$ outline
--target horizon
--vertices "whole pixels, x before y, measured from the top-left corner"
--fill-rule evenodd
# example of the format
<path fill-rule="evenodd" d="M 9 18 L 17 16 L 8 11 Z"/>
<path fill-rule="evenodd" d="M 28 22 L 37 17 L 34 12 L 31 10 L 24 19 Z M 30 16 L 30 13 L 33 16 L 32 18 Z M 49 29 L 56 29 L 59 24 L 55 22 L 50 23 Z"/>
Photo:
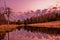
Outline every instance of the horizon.
<path fill-rule="evenodd" d="M 6 4 L 7 7 L 10 7 L 12 10 L 13 13 L 10 14 L 13 15 L 13 16 L 9 16 L 11 17 L 10 20 L 18 20 L 18 19 L 23 19 L 23 18 L 26 18 L 26 16 L 29 17 L 29 16 L 24 14 L 24 12 L 30 12 L 31 10 L 35 12 L 36 10 L 38 10 L 38 9 L 41 10 L 41 11 L 45 9 L 49 9 L 49 8 L 55 7 L 57 6 L 60 7 L 60 0 L 54 0 L 54 1 L 53 0 L 5 0 Z M 0 4 L 1 6 L 0 7 L 4 7 L 5 4 L 4 4 L 4 0 L 0 0 Z M 22 17 L 20 17 L 23 14 L 23 16 Z M 6 14 L 5 16 L 7 20 Z M 29 14 L 31 16 L 31 14 Z M 13 16 L 15 16 L 15 18 Z M 11 18 L 13 18 L 11 19 Z M 32 15 L 33 15 L 33 14 Z"/>

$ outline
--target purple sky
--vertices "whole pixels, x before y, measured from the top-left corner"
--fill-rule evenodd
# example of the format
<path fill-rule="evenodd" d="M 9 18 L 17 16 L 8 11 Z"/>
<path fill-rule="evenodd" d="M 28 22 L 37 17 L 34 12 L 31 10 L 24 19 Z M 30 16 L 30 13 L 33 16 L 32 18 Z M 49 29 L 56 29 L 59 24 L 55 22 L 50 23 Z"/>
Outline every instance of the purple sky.
<path fill-rule="evenodd" d="M 51 0 L 5 0 L 7 5 L 8 6 L 13 9 L 13 10 L 17 12 L 22 11 L 26 11 L 33 10 L 42 9 L 54 6 L 57 4 L 60 5 L 60 0 L 53 0 L 55 1 Z M 0 5 L 4 4 L 3 3 L 2 1 L 4 0 L 0 0 Z"/>
<path fill-rule="evenodd" d="M 6 2 L 7 7 L 11 7 L 9 8 L 13 9 L 14 12 L 16 12 L 12 14 L 16 17 L 15 18 L 11 17 L 12 19 L 11 20 L 15 19 L 14 20 L 16 19 L 17 20 L 21 18 L 20 16 L 19 18 L 20 14 L 24 14 L 22 13 L 15 13 L 18 12 L 24 12 L 32 10 L 34 11 L 38 9 L 42 9 L 42 10 L 46 8 L 50 8 L 51 7 L 56 6 L 56 3 L 59 7 L 60 5 L 60 0 L 53 0 L 55 1 L 51 0 L 5 0 Z M 0 7 L 4 6 L 4 0 L 0 0 Z"/>

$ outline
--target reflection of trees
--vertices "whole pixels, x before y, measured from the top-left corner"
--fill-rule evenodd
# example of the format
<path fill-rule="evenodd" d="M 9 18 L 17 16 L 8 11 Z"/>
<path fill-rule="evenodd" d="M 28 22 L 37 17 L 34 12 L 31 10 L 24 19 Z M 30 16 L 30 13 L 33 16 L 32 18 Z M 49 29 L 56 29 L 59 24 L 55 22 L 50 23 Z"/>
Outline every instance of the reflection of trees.
<path fill-rule="evenodd" d="M 0 40 L 4 39 L 5 35 L 5 32 L 0 31 Z"/>
<path fill-rule="evenodd" d="M 53 28 L 41 27 L 27 27 L 26 25 L 25 30 L 33 32 L 39 32 L 46 33 L 54 35 L 58 35 L 59 34 L 60 36 L 60 31 L 59 33 L 60 28 Z"/>

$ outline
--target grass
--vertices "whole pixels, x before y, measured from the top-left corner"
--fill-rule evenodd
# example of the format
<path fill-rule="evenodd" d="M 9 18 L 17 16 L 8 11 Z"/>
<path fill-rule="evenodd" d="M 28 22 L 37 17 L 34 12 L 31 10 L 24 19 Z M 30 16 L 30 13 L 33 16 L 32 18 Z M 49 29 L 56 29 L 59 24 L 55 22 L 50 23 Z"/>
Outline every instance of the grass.
<path fill-rule="evenodd" d="M 7 25 L 0 25 L 0 31 L 7 31 L 8 29 L 8 31 L 12 29 L 15 29 L 17 25 L 9 25 L 5 24 Z"/>
<path fill-rule="evenodd" d="M 60 28 L 60 21 L 53 21 L 55 22 L 51 22 L 41 23 L 31 24 L 27 24 L 27 26 L 38 27 L 43 27 L 54 28 Z M 5 31 L 10 31 L 14 29 L 16 29 L 16 27 L 20 26 L 24 26 L 24 24 L 19 25 L 9 24 L 10 25 L 4 24 L 6 25 L 0 25 L 0 31 L 4 32 Z"/>
<path fill-rule="evenodd" d="M 54 28 L 60 28 L 60 21 L 55 21 L 51 22 L 41 23 L 32 24 L 28 24 L 28 26 L 31 26 L 36 27 L 34 26 L 39 27 L 43 27 Z"/>
<path fill-rule="evenodd" d="M 31 28 L 31 26 L 35 28 L 36 27 L 42 27 L 53 28 L 60 28 L 60 21 L 53 21 L 55 22 L 50 22 L 42 23 L 30 24 L 25 25 L 29 28 L 28 26 L 30 26 Z M 0 25 L 0 35 L 2 35 L 0 37 L 4 38 L 2 36 L 4 36 L 6 32 L 9 32 L 15 29 L 17 29 L 18 25 L 20 27 L 24 26 L 24 24 L 19 25 L 9 24 L 10 25 L 6 24 L 4 25 Z M 44 29 L 45 29 L 46 28 L 44 28 Z"/>
<path fill-rule="evenodd" d="M 19 26 L 20 25 L 15 25 L 11 24 L 13 25 L 9 24 L 10 25 L 6 24 L 4 25 L 0 25 L 0 39 L 3 39 L 6 33 L 6 32 L 10 32 L 14 30 L 15 29 L 17 29 L 15 28 Z"/>
<path fill-rule="evenodd" d="M 4 32 L 5 31 L 11 31 L 15 29 L 19 26 L 24 26 L 24 24 L 19 25 L 11 24 L 7 25 L 9 24 L 4 24 L 6 25 L 0 25 L 0 31 Z"/>

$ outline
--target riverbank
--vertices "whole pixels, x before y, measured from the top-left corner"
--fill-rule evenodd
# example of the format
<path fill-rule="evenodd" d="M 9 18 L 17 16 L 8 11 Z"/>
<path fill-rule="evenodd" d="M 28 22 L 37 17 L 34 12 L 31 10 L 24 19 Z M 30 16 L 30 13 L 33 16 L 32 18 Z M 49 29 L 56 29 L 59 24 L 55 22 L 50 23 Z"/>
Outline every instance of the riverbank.
<path fill-rule="evenodd" d="M 0 40 L 4 38 L 5 34 L 8 32 L 10 32 L 16 29 L 17 29 L 18 26 L 23 26 L 21 25 L 25 26 L 23 24 L 19 25 L 9 24 L 10 25 L 6 24 L 4 25 L 0 25 Z"/>
<path fill-rule="evenodd" d="M 60 21 L 53 21 L 55 22 L 51 22 L 41 23 L 32 24 L 28 24 L 25 26 L 37 27 L 42 27 L 53 28 L 60 28 Z M 24 24 L 18 25 L 11 24 L 7 25 L 8 24 L 4 25 L 0 25 L 0 31 L 9 31 L 15 29 L 19 26 L 22 27 L 20 26 L 24 26 Z"/>
<path fill-rule="evenodd" d="M 57 33 L 55 34 L 59 33 L 60 34 L 59 30 L 60 32 L 60 21 L 55 21 L 53 22 L 41 23 L 32 24 L 28 24 L 25 26 L 24 24 L 18 25 L 11 24 L 7 25 L 8 24 L 4 25 L 0 25 L 0 39 L 3 38 L 4 38 L 6 32 L 10 32 L 16 29 L 20 29 L 22 27 L 27 30 L 30 31 L 34 31 L 32 32 L 37 31 L 42 32 L 46 33 L 45 32 L 49 34 L 50 33 L 52 32 L 53 33 Z M 53 32 L 53 31 L 54 31 L 55 32 Z"/>
<path fill-rule="evenodd" d="M 42 27 L 53 28 L 60 28 L 60 21 L 55 21 L 51 22 L 41 23 L 31 24 L 26 25 L 28 26 L 38 27 Z"/>

